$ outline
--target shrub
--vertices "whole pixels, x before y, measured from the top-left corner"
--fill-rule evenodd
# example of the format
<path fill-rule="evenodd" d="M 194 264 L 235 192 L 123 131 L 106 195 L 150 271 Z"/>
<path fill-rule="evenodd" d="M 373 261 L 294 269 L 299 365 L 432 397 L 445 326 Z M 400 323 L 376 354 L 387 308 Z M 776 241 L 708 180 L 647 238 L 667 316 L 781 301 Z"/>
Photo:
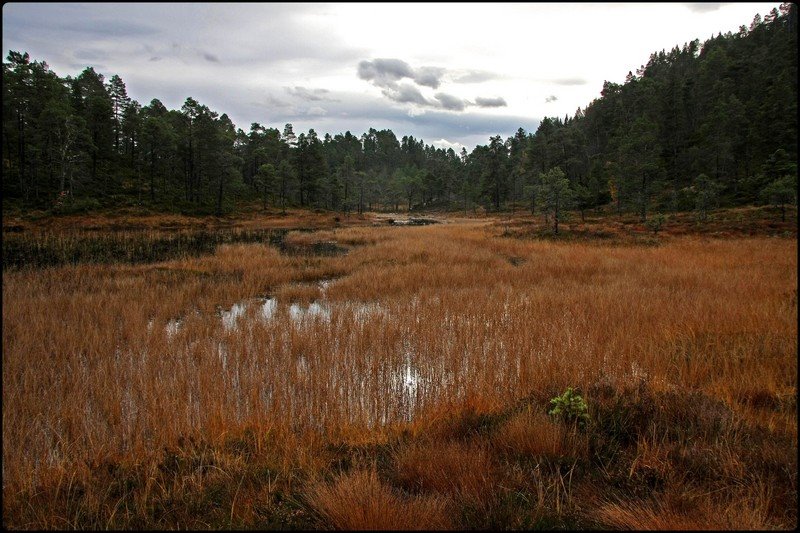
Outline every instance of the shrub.
<path fill-rule="evenodd" d="M 652 231 L 656 235 L 661 229 L 666 220 L 666 216 L 660 213 L 653 216 L 645 223 L 646 227 Z"/>
<path fill-rule="evenodd" d="M 569 386 L 563 394 L 550 400 L 553 407 L 549 412 L 550 415 L 560 419 L 566 423 L 575 423 L 580 427 L 585 427 L 589 420 L 588 407 L 582 396 Z"/>

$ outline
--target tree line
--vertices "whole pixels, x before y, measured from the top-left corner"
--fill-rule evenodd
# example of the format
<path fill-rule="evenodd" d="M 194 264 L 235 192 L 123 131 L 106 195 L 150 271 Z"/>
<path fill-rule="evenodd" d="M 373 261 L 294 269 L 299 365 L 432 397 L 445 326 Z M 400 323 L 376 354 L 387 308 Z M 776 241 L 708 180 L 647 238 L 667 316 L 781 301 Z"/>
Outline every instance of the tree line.
<path fill-rule="evenodd" d="M 243 202 L 260 202 L 264 208 L 308 207 L 347 212 L 376 209 L 427 208 L 470 210 L 480 206 L 489 211 L 524 208 L 557 219 L 564 209 L 575 208 L 581 212 L 608 204 L 618 213 L 636 213 L 644 222 L 652 212 L 696 210 L 701 218 L 712 208 L 770 202 L 778 206 L 797 201 L 797 17 L 795 4 L 786 3 L 735 33 L 720 34 L 700 44 L 698 40 L 655 53 L 620 85 L 605 81 L 601 96 L 570 117 L 545 117 L 534 133 L 520 129 L 507 140 L 497 135 L 470 151 L 436 148 L 410 136 L 398 137 L 389 129 L 319 136 L 314 129 L 296 135 L 290 123 L 279 129 L 253 122 L 246 133 L 229 119 L 189 96 L 179 110 L 168 110 L 157 98 L 143 106 L 128 96 L 125 84 L 117 74 L 108 79 L 90 67 L 75 77 L 60 77 L 43 61 L 32 61 L 27 53 L 11 51 L 3 65 L 3 204 L 65 212 L 135 204 L 190 213 L 227 213 Z"/>

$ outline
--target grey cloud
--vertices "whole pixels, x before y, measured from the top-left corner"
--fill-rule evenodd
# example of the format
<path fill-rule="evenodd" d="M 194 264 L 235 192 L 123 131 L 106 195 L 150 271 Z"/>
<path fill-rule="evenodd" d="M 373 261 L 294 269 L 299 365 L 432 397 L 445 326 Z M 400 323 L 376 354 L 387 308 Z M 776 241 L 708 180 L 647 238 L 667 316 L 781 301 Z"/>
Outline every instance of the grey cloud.
<path fill-rule="evenodd" d="M 444 93 L 437 93 L 435 96 L 436 100 L 440 103 L 441 107 L 448 110 L 462 111 L 466 108 L 466 103 L 461 99 L 452 95 Z"/>
<path fill-rule="evenodd" d="M 417 126 L 430 127 L 431 137 L 451 139 L 482 135 L 487 139 L 492 135 L 500 134 L 505 137 L 512 135 L 520 126 L 529 131 L 535 131 L 539 122 L 529 117 L 515 116 L 500 116 L 484 115 L 476 113 L 468 114 L 457 114 L 435 111 L 431 111 L 422 115 L 405 119 Z"/>
<path fill-rule="evenodd" d="M 74 57 L 79 60 L 87 60 L 91 61 L 103 59 L 107 59 L 108 56 L 104 52 L 96 50 L 91 50 L 81 49 L 74 52 Z"/>
<path fill-rule="evenodd" d="M 80 72 L 89 67 L 92 67 L 95 71 L 99 72 L 108 70 L 106 65 L 92 62 L 88 62 L 82 63 L 73 62 L 68 64 L 70 68 Z"/>
<path fill-rule="evenodd" d="M 441 85 L 441 79 L 445 73 L 445 68 L 425 66 L 414 69 L 407 62 L 393 58 L 378 58 L 371 61 L 364 60 L 358 63 L 358 77 L 363 80 L 371 82 L 381 88 L 395 88 L 397 82 L 405 78 L 411 79 L 418 85 L 430 87 L 436 89 Z"/>
<path fill-rule="evenodd" d="M 554 95 L 551 95 L 547 97 L 546 96 L 545 101 L 546 103 L 550 103 L 558 100 L 558 97 Z"/>
<path fill-rule="evenodd" d="M 307 108 L 306 114 L 310 116 L 323 116 L 327 114 L 327 110 L 323 108 L 318 106 L 315 106 L 308 109 Z"/>
<path fill-rule="evenodd" d="M 452 111 L 463 111 L 467 104 L 462 99 L 447 93 L 438 93 L 433 97 L 438 100 L 440 105 L 445 109 L 448 109 Z"/>
<path fill-rule="evenodd" d="M 499 76 L 492 72 L 476 70 L 472 70 L 459 74 L 455 75 L 451 78 L 454 83 L 479 83 L 498 78 Z"/>
<path fill-rule="evenodd" d="M 348 131 L 358 136 L 372 127 L 378 129 L 390 128 L 399 137 L 409 135 L 428 141 L 442 138 L 463 143 L 469 152 L 477 144 L 486 144 L 490 136 L 499 134 L 504 138 L 513 135 L 520 126 L 527 131 L 536 131 L 539 121 L 529 116 L 509 115 L 486 115 L 477 110 L 473 113 L 455 113 L 442 109 L 426 109 L 425 113 L 409 115 L 407 110 L 388 104 L 379 97 L 365 97 L 360 94 L 344 93 L 334 108 L 327 108 L 327 115 L 314 115 L 311 109 L 299 108 L 287 105 L 267 106 L 264 101 L 236 104 L 235 94 L 226 95 L 226 108 L 236 124 L 239 116 L 241 124 L 248 124 L 254 120 L 268 126 L 282 128 L 287 121 L 294 125 L 296 133 L 314 128 L 321 137 L 326 133 L 334 135 Z"/>
<path fill-rule="evenodd" d="M 477 97 L 475 100 L 475 104 L 480 107 L 504 107 L 508 105 L 504 98 L 500 97 L 489 98 L 483 97 Z"/>
<path fill-rule="evenodd" d="M 319 132 L 339 133 L 348 129 L 357 135 L 372 127 L 390 127 L 399 135 L 410 134 L 430 140 L 443 138 L 468 144 L 474 139 L 485 144 L 490 134 L 512 135 L 519 126 L 535 132 L 537 123 L 530 117 L 489 117 L 465 101 L 468 113 L 449 110 L 433 94 L 447 89 L 447 83 L 475 83 L 498 77 L 491 73 L 466 70 L 454 71 L 408 64 L 400 60 L 379 62 L 369 61 L 360 70 L 370 83 L 388 91 L 389 87 L 377 85 L 376 80 L 394 84 L 393 102 L 379 94 L 347 93 L 336 89 L 336 105 L 312 99 L 302 100 L 301 92 L 287 93 L 283 86 L 302 82 L 308 86 L 306 96 L 326 98 L 333 95 L 313 90 L 314 75 L 324 76 L 343 65 L 357 66 L 362 59 L 371 58 L 368 45 L 352 46 L 337 42 L 316 23 L 321 7 L 310 4 L 239 4 L 233 10 L 229 5 L 168 3 L 148 4 L 9 3 L 4 5 L 4 41 L 10 49 L 29 50 L 38 59 L 47 60 L 60 75 L 75 74 L 87 65 L 72 56 L 73 50 L 106 50 L 115 59 L 96 59 L 109 65 L 93 65 L 107 76 L 118 72 L 125 80 L 131 97 L 144 103 L 156 97 L 171 109 L 178 109 L 189 95 L 216 111 L 227 113 L 236 124 L 246 129 L 253 121 L 281 129 L 286 122 L 294 122 L 297 132 L 313 127 Z M 225 76 L 209 76 L 205 51 L 212 52 L 225 70 Z M 259 85 L 254 79 L 243 84 L 237 73 L 267 73 L 276 82 Z M 407 107 L 426 110 L 424 114 L 409 117 Z M 410 102 L 400 106 L 396 101 Z"/>
<path fill-rule="evenodd" d="M 154 61 L 153 57 L 158 58 L 154 60 L 159 60 L 164 56 L 180 60 L 186 64 L 190 64 L 195 63 L 195 58 L 199 57 L 208 62 L 213 63 L 221 63 L 218 56 L 203 49 L 185 45 L 173 41 L 169 46 L 164 49 L 160 50 L 160 55 L 150 46 L 148 51 L 152 56 L 149 61 Z"/>
<path fill-rule="evenodd" d="M 405 110 L 387 106 L 379 100 L 365 101 L 360 96 L 349 99 L 344 99 L 339 109 L 350 119 L 364 119 L 365 123 L 378 129 L 388 122 L 406 124 L 422 127 L 424 137 L 435 139 L 445 138 L 453 140 L 469 135 L 491 135 L 501 134 L 508 136 L 513 135 L 520 126 L 529 131 L 535 131 L 539 121 L 529 117 L 514 115 L 487 115 L 477 111 L 473 113 L 452 113 L 445 110 L 427 110 L 426 113 L 409 116 Z M 358 128 L 350 128 L 351 133 Z"/>
<path fill-rule="evenodd" d="M 157 29 L 151 26 L 123 20 L 115 19 L 96 19 L 91 18 L 84 20 L 79 20 L 58 25 L 58 29 L 97 35 L 122 37 L 125 36 L 143 36 L 158 33 Z"/>
<path fill-rule="evenodd" d="M 709 2 L 707 3 L 684 3 L 685 6 L 692 11 L 698 13 L 703 13 L 715 11 L 728 3 L 713 3 Z"/>
<path fill-rule="evenodd" d="M 255 105 L 263 106 L 267 107 L 286 108 L 293 108 L 293 106 L 287 101 L 278 98 L 271 94 L 267 94 L 262 101 L 254 102 Z"/>
<path fill-rule="evenodd" d="M 589 82 L 582 78 L 565 78 L 561 79 L 556 79 L 551 81 L 558 85 L 570 86 L 583 85 L 587 84 Z"/>
<path fill-rule="evenodd" d="M 410 66 L 404 61 L 397 59 L 383 59 L 379 58 L 372 61 L 361 61 L 358 66 L 358 77 L 367 81 L 372 81 L 377 87 L 393 87 L 395 83 L 403 78 L 413 78 L 413 72 Z"/>
<path fill-rule="evenodd" d="M 305 15 L 319 13 L 320 6 L 308 4 L 237 4 L 234 10 L 227 4 L 199 3 L 100 3 L 92 4 L 70 3 L 20 3 L 3 4 L 3 41 L 12 43 L 13 49 L 42 50 L 41 55 L 52 62 L 59 52 L 53 48 L 68 49 L 73 46 L 87 48 L 92 44 L 113 52 L 114 64 L 157 57 L 177 59 L 186 64 L 209 65 L 196 50 L 208 50 L 224 61 L 226 67 L 244 66 L 249 69 L 263 69 L 294 60 L 296 67 L 312 71 L 324 69 L 332 64 L 353 63 L 366 56 L 367 50 L 334 42 L 324 32 L 312 31 Z M 152 47 L 142 56 L 135 55 L 147 46 Z M 177 43 L 170 54 L 170 41 Z"/>
<path fill-rule="evenodd" d="M 391 100 L 400 103 L 412 103 L 422 107 L 443 109 L 450 111 L 464 111 L 467 106 L 474 105 L 481 107 L 502 107 L 508 105 L 502 97 L 491 98 L 477 97 L 475 105 L 451 94 L 440 92 L 434 95 L 435 100 L 428 100 L 421 92 L 418 87 L 407 83 L 398 83 L 405 78 L 410 78 L 416 85 L 436 88 L 440 86 L 442 77 L 446 74 L 446 69 L 435 67 L 422 67 L 414 70 L 408 63 L 398 59 L 377 58 L 371 61 L 363 60 L 358 64 L 358 77 L 382 89 L 382 94 Z M 482 71 L 472 71 L 466 75 L 474 79 L 482 78 L 487 79 L 487 73 Z"/>
<path fill-rule="evenodd" d="M 430 87 L 436 89 L 440 86 L 442 77 L 445 72 L 445 69 L 437 67 L 421 67 L 416 69 L 414 74 L 413 79 L 417 84 Z"/>
<path fill-rule="evenodd" d="M 285 89 L 290 95 L 308 101 L 327 101 L 336 102 L 337 100 L 326 96 L 330 91 L 326 89 L 322 88 L 309 89 L 309 88 L 298 86 L 293 87 L 285 87 Z"/>
<path fill-rule="evenodd" d="M 401 103 L 414 103 L 419 105 L 428 106 L 432 105 L 421 93 L 419 89 L 410 84 L 404 83 L 382 90 L 383 94 L 392 100 Z"/>
<path fill-rule="evenodd" d="M 435 100 L 428 100 L 421 92 L 417 86 L 424 86 L 436 89 L 441 85 L 441 81 L 446 72 L 444 68 L 425 66 L 414 69 L 407 63 L 399 59 L 389 58 L 380 58 L 370 61 L 364 60 L 358 63 L 358 77 L 382 89 L 382 94 L 394 102 L 403 103 L 410 103 L 427 108 L 438 108 L 453 111 L 462 111 L 471 104 L 455 96 L 441 92 L 434 95 Z M 399 82 L 405 78 L 412 80 L 416 85 Z"/>

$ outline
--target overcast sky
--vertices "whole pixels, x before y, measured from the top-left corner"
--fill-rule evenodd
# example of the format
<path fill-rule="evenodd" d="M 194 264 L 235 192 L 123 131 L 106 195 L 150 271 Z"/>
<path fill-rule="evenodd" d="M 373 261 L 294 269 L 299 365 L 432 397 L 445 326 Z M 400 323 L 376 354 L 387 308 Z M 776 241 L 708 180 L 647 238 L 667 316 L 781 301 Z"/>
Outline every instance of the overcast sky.
<path fill-rule="evenodd" d="M 179 108 L 188 95 L 231 119 L 246 132 L 253 121 L 282 130 L 289 121 L 297 134 L 313 127 L 319 135 L 392 128 L 398 139 L 407 134 L 441 147 L 466 145 L 468 150 L 497 134 L 508 137 L 520 127 L 533 133 L 542 117 L 571 115 L 599 96 L 604 80 L 622 83 L 627 73 L 648 61 L 650 53 L 729 31 L 748 26 L 757 12 L 763 16 L 780 3 L 549 4 L 545 3 L 276 4 L 124 3 L 6 3 L 3 7 L 3 49 L 30 53 L 33 60 L 45 60 L 59 76 L 76 75 L 88 65 L 109 78 L 116 73 L 125 81 L 130 96 L 145 105 L 156 97 L 171 109 Z"/>

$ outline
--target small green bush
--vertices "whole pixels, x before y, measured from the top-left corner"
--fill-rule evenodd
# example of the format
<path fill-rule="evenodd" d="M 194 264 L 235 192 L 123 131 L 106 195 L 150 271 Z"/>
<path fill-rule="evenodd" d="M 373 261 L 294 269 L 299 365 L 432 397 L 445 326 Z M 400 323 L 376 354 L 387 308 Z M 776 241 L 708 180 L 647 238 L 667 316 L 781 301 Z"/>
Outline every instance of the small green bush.
<path fill-rule="evenodd" d="M 581 395 L 571 387 L 568 387 L 563 394 L 550 400 L 553 407 L 549 412 L 550 415 L 560 419 L 566 423 L 576 423 L 580 427 L 584 427 L 589 421 L 588 407 L 585 401 Z"/>
<path fill-rule="evenodd" d="M 666 216 L 660 213 L 653 216 L 645 222 L 646 227 L 652 231 L 655 235 L 661 230 L 663 225 L 666 221 Z"/>

